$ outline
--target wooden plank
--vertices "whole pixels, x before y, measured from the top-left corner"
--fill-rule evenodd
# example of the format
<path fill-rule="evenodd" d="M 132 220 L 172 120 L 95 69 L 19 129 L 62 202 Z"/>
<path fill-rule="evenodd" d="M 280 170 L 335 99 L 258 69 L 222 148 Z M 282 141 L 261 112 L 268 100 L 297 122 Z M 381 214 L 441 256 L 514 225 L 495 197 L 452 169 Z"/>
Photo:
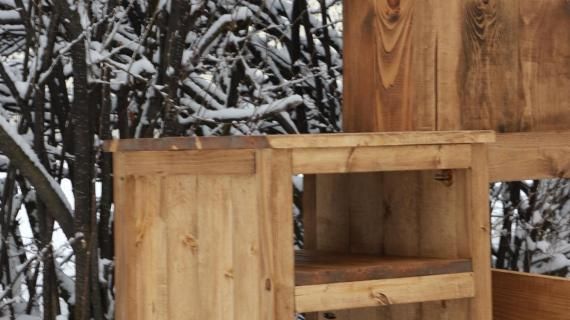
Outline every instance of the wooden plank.
<path fill-rule="evenodd" d="M 472 272 L 470 259 L 448 259 L 414 258 L 352 254 L 334 253 L 319 251 L 298 250 L 296 254 L 295 265 L 295 286 L 301 286 L 345 282 L 399 278 L 467 272 Z"/>
<path fill-rule="evenodd" d="M 135 276 L 130 278 L 129 285 L 135 285 L 134 289 L 129 286 L 128 290 L 133 292 L 136 298 L 130 301 L 137 308 L 138 319 L 149 320 L 164 320 L 169 319 L 168 312 L 168 289 L 167 230 L 164 213 L 160 208 L 161 192 L 161 179 L 153 176 L 145 176 L 135 178 L 133 194 L 135 194 L 133 208 L 124 218 L 130 226 L 126 229 L 131 231 L 124 236 L 133 239 L 128 241 L 129 245 L 129 251 L 127 255 L 130 271 Z M 129 318 L 133 316 L 129 314 Z"/>
<path fill-rule="evenodd" d="M 258 201 L 258 211 L 260 215 L 259 231 L 261 235 L 260 246 L 262 269 L 264 288 L 260 304 L 263 309 L 261 319 L 275 320 L 290 319 L 295 313 L 294 298 L 294 250 L 293 246 L 292 181 L 291 152 L 287 150 L 258 150 L 256 157 L 257 195 L 260 197 Z"/>
<path fill-rule="evenodd" d="M 570 178 L 570 131 L 562 131 L 558 132 L 547 132 L 517 133 L 499 134 L 497 137 L 497 142 L 489 145 L 489 168 L 491 181 L 504 181 L 534 179 L 561 178 Z"/>
<path fill-rule="evenodd" d="M 475 289 L 477 294 L 471 303 L 471 314 L 474 319 L 492 319 L 492 302 L 491 271 L 490 267 L 491 261 L 491 245 L 490 236 L 491 230 L 489 208 L 489 180 L 487 162 L 487 147 L 484 145 L 473 145 L 473 164 L 472 168 L 467 175 L 467 193 L 469 196 L 467 204 L 468 220 L 471 250 L 470 256 L 472 260 L 475 279 Z"/>
<path fill-rule="evenodd" d="M 471 150 L 469 145 L 426 145 L 422 146 L 357 147 L 347 148 L 316 149 L 293 149 L 293 173 L 307 173 L 311 174 L 322 173 L 339 173 L 358 172 L 393 171 L 468 168 L 471 163 Z"/>
<path fill-rule="evenodd" d="M 570 280 L 568 279 L 529 274 L 500 270 L 493 270 L 493 293 L 494 315 L 494 320 L 505 320 L 568 319 L 570 312 Z"/>
<path fill-rule="evenodd" d="M 518 79 L 522 100 L 518 110 L 526 116 L 528 125 L 532 131 L 564 130 L 570 130 L 570 75 L 570 65 L 567 60 L 570 55 L 570 13 L 567 0 L 519 0 L 520 6 L 520 16 L 518 20 L 520 37 L 518 50 L 520 61 Z"/>
<path fill-rule="evenodd" d="M 325 134 L 295 135 L 247 136 L 201 137 L 176 137 L 156 139 L 130 139 L 106 141 L 104 147 L 107 152 L 157 151 L 208 150 L 251 149 L 269 149 L 325 148 L 370 146 L 418 145 L 443 144 L 455 144 L 486 143 L 495 141 L 494 133 L 490 131 L 447 131 L 429 132 L 396 132 L 374 133 L 347 133 Z"/>
<path fill-rule="evenodd" d="M 233 240 L 233 205 L 231 201 L 232 194 L 231 185 L 231 176 L 199 176 L 197 182 L 197 201 L 195 205 L 198 213 L 197 227 L 198 231 L 197 247 L 198 257 L 198 282 L 200 298 L 198 307 L 200 311 L 198 319 L 210 319 L 214 320 L 233 319 L 234 313 L 233 250 L 234 245 Z"/>
<path fill-rule="evenodd" d="M 474 296 L 474 279 L 472 273 L 458 273 L 460 274 L 437 275 L 431 276 L 354 282 L 304 286 L 296 287 L 295 292 L 296 307 L 298 312 L 308 312 L 377 306 L 383 306 L 416 302 L 465 298 Z"/>
<path fill-rule="evenodd" d="M 122 168 L 121 175 L 155 175 L 159 176 L 170 175 L 211 175 L 234 174 L 251 174 L 255 173 L 255 152 L 251 150 L 219 151 L 213 150 L 211 151 L 182 151 L 178 152 L 150 151 L 133 152 L 123 153 L 121 164 Z"/>
<path fill-rule="evenodd" d="M 168 249 L 167 253 L 168 269 L 167 273 L 168 281 L 168 314 L 170 319 L 200 319 L 201 297 L 199 283 L 199 257 L 200 249 L 199 245 L 198 214 L 197 202 L 201 200 L 198 197 L 197 176 L 185 175 L 165 177 L 162 186 L 162 202 L 161 206 L 167 215 L 166 221 L 168 230 L 167 239 Z"/>
<path fill-rule="evenodd" d="M 519 0 L 486 1 L 474 0 L 463 0 L 462 21 L 455 26 L 461 28 L 461 34 L 462 42 L 460 47 L 455 48 L 453 54 L 460 57 L 456 69 L 447 74 L 440 74 L 448 81 L 452 79 L 458 83 L 459 100 L 454 104 L 460 111 L 460 125 L 459 129 L 492 129 L 502 132 L 520 131 L 526 128 L 524 111 L 521 107 L 518 82 L 519 62 Z"/>
<path fill-rule="evenodd" d="M 265 240 L 261 224 L 264 219 L 258 205 L 257 185 L 258 177 L 253 176 L 233 176 L 231 183 L 232 196 L 233 230 L 234 235 L 233 242 L 233 265 L 232 276 L 234 280 L 234 290 L 233 297 L 235 308 L 235 317 L 231 320 L 257 320 L 274 319 L 263 317 L 264 311 L 268 306 L 262 303 L 262 296 L 266 290 L 266 275 L 263 271 L 263 261 L 265 256 L 271 252 L 261 251 L 261 242 Z M 274 248 L 266 247 L 265 249 L 271 250 Z"/>
<path fill-rule="evenodd" d="M 131 205 L 135 203 L 133 194 L 134 186 L 134 177 L 124 178 L 118 178 L 113 180 L 115 213 L 114 218 L 115 237 L 114 241 L 115 255 L 115 278 L 116 306 L 115 317 L 119 320 L 124 320 L 128 319 L 128 315 L 137 316 L 137 312 L 128 312 L 132 302 L 128 297 L 129 289 L 129 283 L 128 279 L 129 271 L 128 265 L 134 261 L 128 261 L 128 256 L 129 248 L 127 243 L 128 239 L 125 235 L 128 234 L 125 217 L 132 209 Z M 113 157 L 114 174 L 120 174 L 120 169 L 121 155 L 118 154 Z"/>

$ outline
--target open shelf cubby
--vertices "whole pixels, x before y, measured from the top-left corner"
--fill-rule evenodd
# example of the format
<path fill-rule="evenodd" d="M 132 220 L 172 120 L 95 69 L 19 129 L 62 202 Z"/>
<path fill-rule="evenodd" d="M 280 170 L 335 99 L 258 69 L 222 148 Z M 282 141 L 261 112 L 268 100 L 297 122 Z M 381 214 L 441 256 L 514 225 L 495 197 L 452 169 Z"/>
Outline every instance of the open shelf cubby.
<path fill-rule="evenodd" d="M 145 139 L 107 142 L 106 149 L 114 153 L 117 246 L 116 283 L 117 319 L 151 319 L 158 314 L 174 319 L 290 319 L 295 312 L 301 313 L 458 299 L 468 299 L 465 305 L 473 319 L 484 319 L 490 293 L 490 244 L 488 207 L 488 178 L 486 144 L 494 141 L 495 135 L 489 131 L 458 131 L 454 132 L 410 132 L 275 136 Z M 293 244 L 292 190 L 291 176 L 304 175 L 303 203 L 305 250 L 295 251 Z M 159 309 L 171 305 L 177 308 Z"/>

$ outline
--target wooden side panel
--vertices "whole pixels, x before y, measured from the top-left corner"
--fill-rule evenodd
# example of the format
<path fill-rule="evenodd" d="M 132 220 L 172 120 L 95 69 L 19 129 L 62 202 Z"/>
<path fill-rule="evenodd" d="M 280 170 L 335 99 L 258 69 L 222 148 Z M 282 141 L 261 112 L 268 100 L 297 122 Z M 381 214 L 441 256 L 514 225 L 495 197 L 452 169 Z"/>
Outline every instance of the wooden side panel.
<path fill-rule="evenodd" d="M 275 152 L 268 150 L 258 155 L 256 172 L 260 175 L 203 175 L 145 176 L 121 175 L 122 165 L 116 165 L 118 177 L 116 181 L 117 201 L 117 290 L 119 304 L 116 315 L 119 320 L 141 319 L 278 320 L 291 318 L 294 313 L 294 290 L 291 168 L 290 153 L 286 151 Z"/>
<path fill-rule="evenodd" d="M 503 320 L 568 319 L 570 312 L 570 280 L 562 278 L 558 278 L 499 270 L 493 270 L 493 293 L 494 315 L 494 320 Z"/>

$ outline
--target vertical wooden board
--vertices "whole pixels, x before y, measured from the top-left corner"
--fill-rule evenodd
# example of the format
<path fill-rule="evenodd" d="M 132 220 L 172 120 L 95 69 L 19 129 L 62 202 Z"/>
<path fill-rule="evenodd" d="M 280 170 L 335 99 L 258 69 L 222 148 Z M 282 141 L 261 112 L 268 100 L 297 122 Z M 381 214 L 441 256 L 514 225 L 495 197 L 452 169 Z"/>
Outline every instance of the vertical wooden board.
<path fill-rule="evenodd" d="M 368 131 L 429 130 L 434 129 L 436 93 L 433 85 L 436 77 L 433 65 L 436 35 L 432 26 L 434 20 L 431 14 L 431 1 L 360 0 L 362 1 L 344 1 L 344 32 L 345 46 L 344 59 L 345 63 L 344 110 L 343 124 L 345 131 L 360 132 Z"/>
<path fill-rule="evenodd" d="M 259 232 L 261 236 L 260 245 L 260 251 L 262 256 L 261 269 L 265 289 L 261 297 L 261 319 L 274 320 L 288 320 L 292 318 L 295 312 L 294 303 L 294 261 L 292 205 L 293 201 L 292 190 L 292 175 L 291 154 L 290 150 L 276 150 L 266 149 L 257 151 L 256 160 L 256 167 L 259 222 Z"/>
<path fill-rule="evenodd" d="M 234 282 L 235 320 L 264 320 L 262 310 L 263 306 L 261 297 L 266 288 L 265 275 L 261 272 L 263 258 L 267 253 L 262 251 L 260 222 L 262 218 L 258 209 L 257 176 L 233 176 L 231 181 L 233 216 L 234 221 L 233 226 L 234 237 L 233 242 L 233 274 Z"/>
<path fill-rule="evenodd" d="M 316 176 L 316 230 L 307 230 L 306 232 L 316 232 L 316 249 L 320 250 L 329 251 L 347 252 L 350 248 L 350 222 L 348 213 L 349 203 L 347 196 L 349 188 L 349 176 L 345 174 L 327 174 Z"/>
<path fill-rule="evenodd" d="M 168 256 L 168 314 L 170 319 L 199 319 L 201 302 L 201 298 L 198 274 L 198 256 L 200 249 L 198 226 L 198 215 L 196 203 L 200 200 L 197 197 L 197 176 L 184 175 L 182 176 L 168 176 L 164 178 L 162 185 L 162 199 L 161 208 L 166 212 Z"/>
<path fill-rule="evenodd" d="M 129 293 L 128 268 L 128 255 L 129 249 L 127 245 L 127 239 L 125 236 L 127 233 L 127 226 L 125 221 L 125 217 L 131 209 L 129 205 L 134 197 L 134 180 L 121 176 L 119 167 L 121 153 L 114 154 L 114 171 L 115 177 L 114 182 L 114 200 L 115 210 L 114 219 L 115 237 L 114 241 L 115 251 L 115 282 L 116 304 L 115 317 L 119 320 L 124 320 L 128 319 L 128 309 L 132 302 L 128 298 Z"/>
<path fill-rule="evenodd" d="M 375 107 L 378 99 L 379 76 L 376 56 L 378 35 L 371 31 L 376 29 L 376 21 L 375 0 L 360 0 L 358 1 L 344 1 L 343 5 L 344 23 L 344 65 L 349 67 L 344 69 L 344 78 L 349 80 L 344 82 L 344 105 L 353 107 L 343 107 L 343 126 L 346 131 L 375 131 L 379 109 Z"/>
<path fill-rule="evenodd" d="M 570 56 L 570 4 L 565 0 L 520 0 L 520 46 L 519 50 L 520 58 L 520 87 L 524 94 L 524 111 L 526 116 L 532 118 L 531 127 L 533 131 L 562 130 L 570 130 L 570 76 L 570 64 L 568 60 Z"/>
<path fill-rule="evenodd" d="M 129 262 L 129 273 L 133 273 L 134 277 L 130 276 L 131 285 L 135 286 L 128 290 L 135 290 L 136 308 L 137 319 L 146 319 L 150 320 L 169 319 L 168 313 L 167 240 L 166 219 L 160 206 L 161 198 L 161 178 L 152 176 L 139 176 L 135 178 L 134 187 L 133 210 L 124 217 L 124 222 L 129 225 L 126 237 L 133 239 L 128 241 L 129 245 L 129 257 L 135 256 L 131 265 Z M 134 240 L 134 247 L 130 245 Z M 129 319 L 134 315 L 129 314 Z"/>
<path fill-rule="evenodd" d="M 385 185 L 383 197 L 386 213 L 384 229 L 385 237 L 383 245 L 385 254 L 389 255 L 412 256 L 419 256 L 420 252 L 420 213 L 422 209 L 417 196 L 421 196 L 421 173 L 415 172 L 393 172 L 383 174 L 383 182 Z M 428 214 L 423 211 L 422 214 Z"/>
<path fill-rule="evenodd" d="M 549 320 L 568 319 L 570 312 L 570 279 L 564 278 L 544 276 L 535 274 L 528 274 L 503 270 L 492 270 L 493 282 L 493 293 L 494 315 L 494 320 L 529 320 L 542 319 Z"/>
<path fill-rule="evenodd" d="M 233 269 L 233 214 L 231 182 L 231 176 L 215 176 L 197 176 L 197 200 L 196 204 L 198 215 L 198 282 L 200 298 L 200 309 L 199 319 L 225 320 L 234 318 L 234 292 Z"/>
<path fill-rule="evenodd" d="M 490 129 L 495 128 L 499 131 L 517 131 L 529 126 L 528 121 L 521 112 L 518 88 L 518 24 L 519 0 L 491 0 L 487 1 L 473 0 L 464 0 L 465 5 L 464 10 L 462 30 L 463 45 L 460 54 L 461 59 L 457 73 L 460 86 L 461 129 Z"/>
<path fill-rule="evenodd" d="M 349 175 L 348 190 L 349 205 L 350 219 L 350 252 L 357 253 L 366 253 L 383 254 L 383 248 L 384 230 L 382 227 L 384 224 L 384 205 L 382 201 L 382 174 L 376 173 L 359 173 Z"/>
<path fill-rule="evenodd" d="M 484 145 L 473 145 L 473 164 L 472 169 L 467 175 L 467 189 L 470 196 L 468 221 L 470 226 L 471 248 L 471 254 L 475 280 L 475 288 L 476 296 L 472 299 L 471 306 L 471 314 L 473 319 L 492 319 L 492 299 L 491 276 L 491 252 L 490 233 L 489 194 L 489 180 L 487 162 L 487 147 Z"/>

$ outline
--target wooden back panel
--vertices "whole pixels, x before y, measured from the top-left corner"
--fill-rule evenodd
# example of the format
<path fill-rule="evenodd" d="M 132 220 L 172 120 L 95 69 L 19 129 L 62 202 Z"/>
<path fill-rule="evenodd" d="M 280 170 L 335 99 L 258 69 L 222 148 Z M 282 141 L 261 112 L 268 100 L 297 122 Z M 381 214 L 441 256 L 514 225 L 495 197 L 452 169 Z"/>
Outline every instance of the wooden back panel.
<path fill-rule="evenodd" d="M 351 132 L 379 131 L 492 129 L 501 132 L 539 132 L 553 130 L 570 130 L 570 16 L 570 4 L 565 0 L 431 0 L 344 0 L 345 45 L 343 130 Z M 313 214 L 329 222 L 326 227 L 330 232 L 310 228 L 317 223 L 308 223 L 308 245 L 320 248 L 355 250 L 370 252 L 405 249 L 415 253 L 428 252 L 450 253 L 450 246 L 440 242 L 441 233 L 418 230 L 418 220 L 408 211 L 393 213 L 388 224 L 373 213 L 376 209 L 398 206 L 397 200 L 381 199 L 369 190 L 387 190 L 393 194 L 407 193 L 405 208 L 420 208 L 424 190 L 436 190 L 435 200 L 455 199 L 446 203 L 450 208 L 462 201 L 457 187 L 465 176 L 452 174 L 454 183 L 443 185 L 430 173 L 389 173 L 385 174 L 363 174 L 350 183 L 342 176 L 319 177 L 309 180 L 315 187 L 314 194 L 318 202 L 308 201 L 314 213 L 307 212 L 307 222 L 317 221 Z M 452 302 L 402 306 L 388 310 L 371 309 L 336 313 L 337 319 L 348 320 L 414 319 L 470 319 L 468 302 Z M 536 158 L 523 160 L 528 171 L 504 170 L 504 164 L 520 156 L 521 152 L 503 152 L 491 157 L 491 178 L 523 179 L 528 176 L 541 177 L 567 176 L 567 157 L 552 148 L 533 152 Z M 358 194 L 357 200 L 345 200 L 344 207 L 358 206 L 357 211 L 333 210 L 318 200 L 330 198 L 329 192 L 341 194 Z M 429 221 L 441 221 L 445 202 L 422 208 L 422 217 Z M 464 237 L 446 233 L 447 243 L 453 243 L 452 248 L 469 245 Z M 394 230 L 406 235 L 405 240 L 393 240 L 388 234 Z M 490 152 L 511 148 L 501 145 Z M 354 240 L 354 234 L 361 235 L 362 239 Z"/>

